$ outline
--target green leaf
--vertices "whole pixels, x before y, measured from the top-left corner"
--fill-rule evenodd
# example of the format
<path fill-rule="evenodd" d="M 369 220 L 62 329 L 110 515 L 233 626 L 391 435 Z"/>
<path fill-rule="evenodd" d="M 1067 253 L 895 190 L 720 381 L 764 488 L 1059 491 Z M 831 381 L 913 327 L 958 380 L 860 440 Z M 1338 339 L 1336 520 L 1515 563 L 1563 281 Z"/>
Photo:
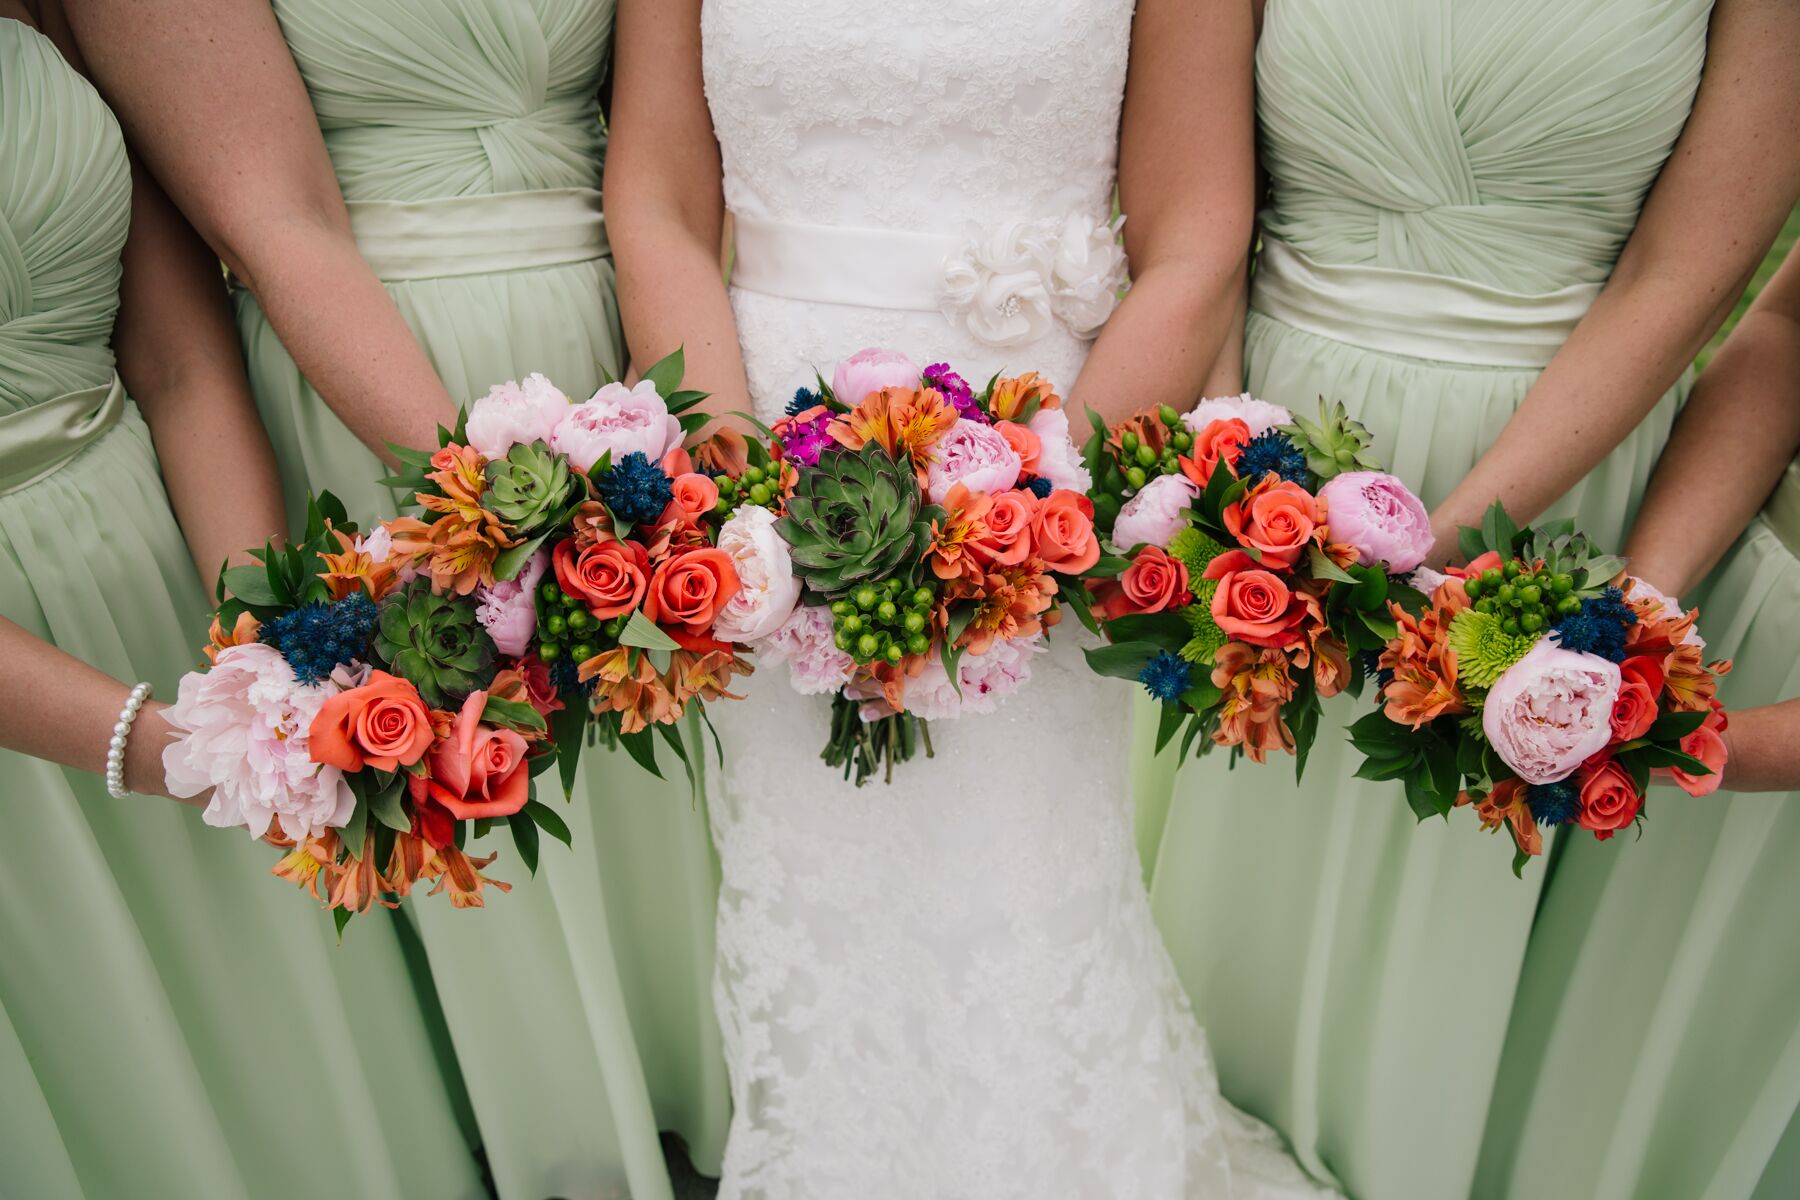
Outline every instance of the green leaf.
<path fill-rule="evenodd" d="M 346 847 L 353 850 L 353 857 L 361 854 L 365 845 L 369 816 L 369 804 L 360 794 L 356 800 L 352 815 L 340 832 L 341 839 Z"/>
<path fill-rule="evenodd" d="M 1484 515 L 1482 522 L 1482 535 L 1488 547 L 1498 551 L 1504 559 L 1512 556 L 1514 540 L 1520 532 L 1501 502 L 1495 501 Z"/>
<path fill-rule="evenodd" d="M 1372 610 L 1358 610 L 1358 617 L 1364 626 L 1385 644 L 1395 638 L 1398 633 L 1398 627 L 1395 621 Z"/>
<path fill-rule="evenodd" d="M 512 814 L 507 818 L 515 846 L 528 871 L 535 877 L 539 854 L 539 844 L 538 825 L 529 814 L 522 810 Z"/>
<path fill-rule="evenodd" d="M 1615 758 L 1623 763 L 1628 761 L 1641 763 L 1650 768 L 1677 768 L 1691 775 L 1704 776 L 1712 774 L 1712 769 L 1699 759 L 1674 747 L 1658 745 L 1647 745 L 1633 750 L 1616 752 Z"/>
<path fill-rule="evenodd" d="M 1461 525 L 1458 529 L 1458 544 L 1459 552 L 1464 561 L 1472 561 L 1485 552 L 1486 548 L 1479 528 Z"/>
<path fill-rule="evenodd" d="M 1413 772 L 1417 764 L 1417 755 L 1408 755 L 1401 757 L 1366 758 L 1353 774 L 1354 777 L 1376 782 L 1386 781 L 1401 778 Z"/>
<path fill-rule="evenodd" d="M 1452 806 L 1451 800 L 1431 791 L 1418 771 L 1405 776 L 1404 788 L 1407 801 L 1418 819 L 1422 821 L 1433 816 L 1448 816 Z"/>
<path fill-rule="evenodd" d="M 413 824 L 403 808 L 402 797 L 404 786 L 402 776 L 394 775 L 389 783 L 372 789 L 368 798 L 369 812 L 383 825 L 398 832 L 410 832 Z"/>
<path fill-rule="evenodd" d="M 1191 627 L 1175 612 L 1128 614 L 1106 623 L 1107 635 L 1116 642 L 1141 641 L 1153 642 L 1165 650 L 1178 651 L 1192 636 Z"/>
<path fill-rule="evenodd" d="M 1293 733 L 1296 746 L 1295 753 L 1295 779 L 1297 785 L 1302 782 L 1305 768 L 1316 737 L 1322 710 L 1322 706 L 1315 692 L 1309 689 L 1307 694 L 1300 702 L 1290 721 L 1290 727 Z"/>
<path fill-rule="evenodd" d="M 1153 753 L 1160 754 L 1189 716 L 1179 704 L 1164 703 L 1160 707 L 1158 730 Z"/>
<path fill-rule="evenodd" d="M 587 724 L 588 714 L 584 704 L 579 698 L 571 698 L 563 708 L 551 714 L 549 722 L 556 749 L 559 776 L 566 799 L 571 796 Z"/>
<path fill-rule="evenodd" d="M 1091 669 L 1104 676 L 1136 681 L 1154 655 L 1163 649 L 1158 645 L 1147 641 L 1130 641 L 1103 646 L 1086 648 L 1084 654 Z"/>
<path fill-rule="evenodd" d="M 668 724 L 658 724 L 652 727 L 676 755 L 682 764 L 693 796 L 697 802 L 701 793 L 701 780 L 675 726 Z"/>
<path fill-rule="evenodd" d="M 1223 697 L 1223 689 L 1213 683 L 1208 674 L 1197 672 L 1193 683 L 1180 697 L 1181 704 L 1186 708 L 1198 714 L 1206 713 L 1217 705 Z"/>
<path fill-rule="evenodd" d="M 528 802 L 523 811 L 546 833 L 560 841 L 566 846 L 572 847 L 572 834 L 565 822 L 553 809 L 539 801 L 533 800 Z"/>
<path fill-rule="evenodd" d="M 1430 607 L 1430 598 L 1423 592 L 1398 578 L 1390 576 L 1388 596 L 1389 601 L 1396 603 L 1411 616 L 1418 617 Z"/>
<path fill-rule="evenodd" d="M 1532 856 L 1524 848 L 1517 846 L 1515 834 L 1515 851 L 1512 864 L 1512 870 L 1515 876 L 1522 880 L 1524 867 L 1528 864 Z"/>
<path fill-rule="evenodd" d="M 642 378 L 653 383 L 658 394 L 665 399 L 677 393 L 685 373 L 685 361 L 683 348 L 679 347 L 674 351 L 644 372 Z"/>
<path fill-rule="evenodd" d="M 496 726 L 514 729 L 544 730 L 548 727 L 543 716 L 529 704 L 524 702 L 502 699 L 489 695 L 483 709 L 483 720 Z"/>
<path fill-rule="evenodd" d="M 280 605 L 283 601 L 270 582 L 268 568 L 250 565 L 242 565 L 225 569 L 221 577 L 224 585 L 233 596 L 251 605 Z"/>
<path fill-rule="evenodd" d="M 495 559 L 493 566 L 494 575 L 497 580 L 506 581 L 514 580 L 526 566 L 532 556 L 541 546 L 553 530 L 547 530 L 500 553 Z"/>
<path fill-rule="evenodd" d="M 1439 737 L 1433 737 L 1426 745 L 1426 764 L 1430 772 L 1432 789 L 1437 796 L 1453 796 L 1460 791 L 1461 775 L 1455 746 Z"/>
<path fill-rule="evenodd" d="M 1647 736 L 1652 742 L 1678 742 L 1699 728 L 1705 721 L 1709 712 L 1671 711 L 1660 716 L 1651 727 Z"/>
<path fill-rule="evenodd" d="M 631 734 L 621 734 L 618 740 L 620 744 L 641 767 L 659 779 L 665 778 L 657 765 L 653 737 L 646 731 L 641 731 Z"/>
<path fill-rule="evenodd" d="M 686 390 L 677 390 L 664 398 L 666 407 L 671 414 L 679 415 L 701 403 L 709 397 L 709 392 L 688 389 Z"/>
<path fill-rule="evenodd" d="M 1203 729 L 1204 722 L 1197 717 L 1190 720 L 1184 733 L 1177 757 L 1177 761 L 1185 761 L 1193 744 Z M 1208 747 L 1208 743 L 1203 742 L 1200 753 L 1203 755 Z"/>
<path fill-rule="evenodd" d="M 352 910 L 342 907 L 332 909 L 332 914 L 336 935 L 341 945 L 344 930 L 355 914 Z"/>
<path fill-rule="evenodd" d="M 671 651 L 679 648 L 679 644 L 670 637 L 640 611 L 634 611 L 619 636 L 619 644 L 643 649 Z"/>
<path fill-rule="evenodd" d="M 1308 562 L 1310 573 L 1314 579 L 1327 579 L 1352 585 L 1358 584 L 1357 578 L 1341 568 L 1315 544 L 1308 544 Z"/>

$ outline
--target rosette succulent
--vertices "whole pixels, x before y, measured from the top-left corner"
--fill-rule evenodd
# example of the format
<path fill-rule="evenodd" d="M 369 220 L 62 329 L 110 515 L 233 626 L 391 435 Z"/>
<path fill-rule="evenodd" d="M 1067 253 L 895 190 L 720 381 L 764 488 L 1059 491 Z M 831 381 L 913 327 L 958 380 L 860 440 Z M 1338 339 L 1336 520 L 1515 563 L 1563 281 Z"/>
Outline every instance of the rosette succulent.
<path fill-rule="evenodd" d="M 871 442 L 858 451 L 840 450 L 824 453 L 816 467 L 801 473 L 776 532 L 789 544 L 793 570 L 813 592 L 834 599 L 865 582 L 879 582 L 894 576 L 911 583 L 932 539 L 932 521 L 943 516 L 942 510 L 924 503 L 911 467 L 888 456 L 877 443 Z"/>
<path fill-rule="evenodd" d="M 1319 417 L 1317 423 L 1296 415 L 1292 425 L 1281 429 L 1305 454 L 1307 467 L 1324 481 L 1344 472 L 1358 470 L 1380 470 L 1380 462 L 1367 451 L 1373 440 L 1365 426 L 1350 417 L 1343 403 L 1327 404 L 1321 397 Z"/>
<path fill-rule="evenodd" d="M 488 509 L 519 533 L 529 536 L 553 520 L 570 497 L 575 484 L 566 459 L 551 452 L 545 443 L 515 444 L 504 458 L 487 464 L 488 490 L 486 500 Z"/>
<path fill-rule="evenodd" d="M 398 674 L 413 683 L 430 706 L 441 708 L 452 705 L 477 687 L 480 674 L 492 664 L 496 652 L 492 642 L 478 620 L 476 604 L 468 598 L 435 595 L 426 579 L 420 579 L 382 601 L 376 637 L 376 654 Z"/>

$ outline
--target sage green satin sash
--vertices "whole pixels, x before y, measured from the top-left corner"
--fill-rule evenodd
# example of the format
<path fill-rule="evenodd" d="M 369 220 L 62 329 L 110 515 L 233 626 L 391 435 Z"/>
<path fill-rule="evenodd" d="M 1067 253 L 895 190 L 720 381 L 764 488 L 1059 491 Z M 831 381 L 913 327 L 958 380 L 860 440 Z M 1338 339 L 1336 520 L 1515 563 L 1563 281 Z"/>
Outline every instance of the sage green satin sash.
<path fill-rule="evenodd" d="M 1463 279 L 1390 268 L 1316 263 L 1282 240 L 1264 236 L 1251 295 L 1251 309 L 1298 329 L 1370 350 L 1444 363 L 1541 371 L 1561 347 L 1601 290 L 1601 284 L 1580 284 L 1538 295 L 1516 294 Z"/>
<path fill-rule="evenodd" d="M 125 410 L 126 392 L 116 373 L 109 384 L 69 393 L 0 417 L 0 497 L 15 492 L 48 477 L 117 424 Z"/>
<path fill-rule="evenodd" d="M 1800 560 L 1800 459 L 1796 459 L 1788 467 L 1782 479 L 1766 504 L 1762 514 L 1765 521 L 1794 556 Z"/>
<path fill-rule="evenodd" d="M 601 192 L 591 188 L 566 188 L 416 201 L 364 201 L 347 203 L 352 230 L 364 258 L 383 282 L 479 275 L 570 264 L 610 256 L 601 209 Z"/>

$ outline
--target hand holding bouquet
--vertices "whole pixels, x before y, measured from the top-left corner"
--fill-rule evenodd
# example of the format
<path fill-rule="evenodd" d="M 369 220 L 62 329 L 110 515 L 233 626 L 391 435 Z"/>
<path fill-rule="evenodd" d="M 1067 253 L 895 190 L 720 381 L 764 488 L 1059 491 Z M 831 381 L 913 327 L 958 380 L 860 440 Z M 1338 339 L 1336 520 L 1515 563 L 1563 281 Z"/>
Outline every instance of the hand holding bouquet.
<path fill-rule="evenodd" d="M 1403 780 L 1408 800 L 1421 819 L 1471 805 L 1486 829 L 1508 828 L 1515 847 L 1514 872 L 1543 850 L 1542 826 L 1577 825 L 1603 840 L 1641 819 L 1651 774 L 1665 771 L 1692 796 L 1716 789 L 1725 760 L 1725 714 L 1715 696 L 1718 677 L 1729 671 L 1730 662 L 1703 663 L 1696 611 L 1685 613 L 1655 589 L 1624 574 L 1622 561 L 1596 552 L 1568 520 L 1520 530 L 1497 504 L 1477 529 L 1463 529 L 1460 546 L 1470 565 L 1433 578 L 1429 603 L 1416 611 L 1393 608 L 1398 631 L 1379 657 L 1382 708 L 1351 726 L 1353 743 L 1367 756 L 1358 777 Z"/>
<path fill-rule="evenodd" d="M 1083 455 L 1096 482 L 1093 500 L 1098 522 L 1118 556 L 1103 560 L 1093 612 L 1112 644 L 1088 651 L 1089 664 L 1103 674 L 1138 680 L 1162 704 L 1158 751 L 1183 729 L 1180 755 L 1221 745 L 1261 763 L 1274 751 L 1296 754 L 1296 773 L 1303 772 L 1324 698 L 1362 686 L 1364 654 L 1382 648 L 1395 633 L 1389 599 L 1423 600 L 1403 579 L 1427 554 L 1433 540 L 1425 507 L 1399 480 L 1376 469 L 1366 431 L 1338 408 L 1322 408 L 1317 422 L 1294 418 L 1287 409 L 1246 396 L 1204 401 L 1184 417 L 1168 406 L 1109 429 L 1097 421 Z"/>

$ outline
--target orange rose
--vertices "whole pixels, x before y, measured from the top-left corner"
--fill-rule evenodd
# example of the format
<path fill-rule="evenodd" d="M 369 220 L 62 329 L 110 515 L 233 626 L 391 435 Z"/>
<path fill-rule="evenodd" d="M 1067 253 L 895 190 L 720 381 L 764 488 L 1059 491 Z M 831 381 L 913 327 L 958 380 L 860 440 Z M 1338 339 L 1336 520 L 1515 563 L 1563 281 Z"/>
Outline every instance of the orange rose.
<path fill-rule="evenodd" d="M 322 705 L 308 729 L 311 760 L 351 772 L 362 770 L 365 765 L 388 772 L 417 763 L 431 745 L 433 735 L 429 711 L 412 683 L 376 669 L 365 685 L 335 694 Z"/>
<path fill-rule="evenodd" d="M 1191 455 L 1179 458 L 1182 472 L 1199 487 L 1205 488 L 1215 467 L 1222 461 L 1230 468 L 1234 468 L 1246 445 L 1251 439 L 1248 425 L 1240 417 L 1212 421 L 1195 435 Z"/>
<path fill-rule="evenodd" d="M 699 473 L 689 472 L 672 477 L 671 482 L 673 497 L 671 504 L 690 524 L 698 522 L 702 516 L 712 511 L 717 502 L 719 495 L 717 484 L 711 477 Z"/>
<path fill-rule="evenodd" d="M 647 616 L 660 625 L 673 626 L 690 635 L 704 635 L 710 630 L 719 611 L 737 592 L 741 585 L 731 558 L 718 548 L 705 547 L 684 550 L 671 556 L 659 567 L 651 580 L 645 610 Z"/>
<path fill-rule="evenodd" d="M 1662 669 L 1652 657 L 1640 655 L 1629 659 L 1621 665 L 1621 688 L 1610 720 L 1613 742 L 1620 743 L 1643 737 L 1658 717 L 1657 697 L 1662 688 L 1664 675 Z"/>
<path fill-rule="evenodd" d="M 1303 594 L 1290 588 L 1276 573 L 1261 569 L 1242 551 L 1230 551 L 1214 559 L 1206 568 L 1205 577 L 1219 581 L 1210 609 L 1216 622 L 1228 636 L 1259 647 L 1284 648 L 1297 644 L 1306 637 L 1302 624 L 1309 612 Z"/>
<path fill-rule="evenodd" d="M 1671 771 L 1674 782 L 1690 795 L 1697 797 L 1708 795 L 1717 790 L 1721 784 L 1728 755 L 1722 735 L 1727 725 L 1727 719 L 1721 706 L 1714 700 L 1712 704 L 1713 709 L 1701 726 L 1682 739 L 1679 749 L 1697 758 L 1710 769 L 1711 774 L 1695 775 L 1678 768 Z"/>
<path fill-rule="evenodd" d="M 999 420 L 994 423 L 994 428 L 1001 433 L 1009 445 L 1020 458 L 1022 470 L 1026 475 L 1038 475 L 1042 444 L 1037 434 L 1027 427 L 1008 420 Z"/>
<path fill-rule="evenodd" d="M 1593 832 L 1597 839 L 1606 840 L 1636 819 L 1642 799 L 1626 770 L 1608 757 L 1602 762 L 1585 764 L 1578 772 L 1580 809 L 1577 819 L 1580 826 Z"/>
<path fill-rule="evenodd" d="M 565 539 L 556 546 L 552 557 L 557 581 L 564 591 L 583 600 L 595 619 L 606 620 L 631 613 L 644 601 L 648 590 L 649 564 L 647 552 L 639 544 L 614 540 L 599 541 L 576 553 L 574 539 Z"/>
<path fill-rule="evenodd" d="M 970 543 L 970 552 L 984 564 L 1012 566 L 1022 562 L 1032 551 L 1031 527 L 1039 507 L 1038 497 L 1027 491 L 1008 490 L 991 495 L 992 502 L 984 519 L 985 532 Z"/>
<path fill-rule="evenodd" d="M 1041 502 L 1031 527 L 1034 551 L 1049 570 L 1070 575 L 1079 575 L 1095 565 L 1101 554 L 1093 526 L 1091 502 L 1084 495 L 1070 490 L 1057 490 Z"/>
<path fill-rule="evenodd" d="M 1221 515 L 1226 530 L 1243 546 L 1259 550 L 1265 565 L 1294 566 L 1311 541 L 1319 522 L 1319 513 L 1313 496 L 1297 483 L 1279 480 L 1271 485 L 1266 481 L 1253 486 L 1243 499 L 1226 507 Z"/>
<path fill-rule="evenodd" d="M 1159 547 L 1150 545 L 1143 548 L 1114 584 L 1102 585 L 1102 613 L 1108 620 L 1135 613 L 1154 613 L 1186 604 L 1190 600 L 1188 570 L 1181 561 L 1171 558 Z"/>
<path fill-rule="evenodd" d="M 508 816 L 521 810 L 529 800 L 529 771 L 526 764 L 526 743 L 522 736 L 511 729 L 498 729 L 480 724 L 488 693 L 479 690 L 468 695 L 447 736 L 432 746 L 428 756 L 429 774 L 425 794 L 460 820 Z"/>

